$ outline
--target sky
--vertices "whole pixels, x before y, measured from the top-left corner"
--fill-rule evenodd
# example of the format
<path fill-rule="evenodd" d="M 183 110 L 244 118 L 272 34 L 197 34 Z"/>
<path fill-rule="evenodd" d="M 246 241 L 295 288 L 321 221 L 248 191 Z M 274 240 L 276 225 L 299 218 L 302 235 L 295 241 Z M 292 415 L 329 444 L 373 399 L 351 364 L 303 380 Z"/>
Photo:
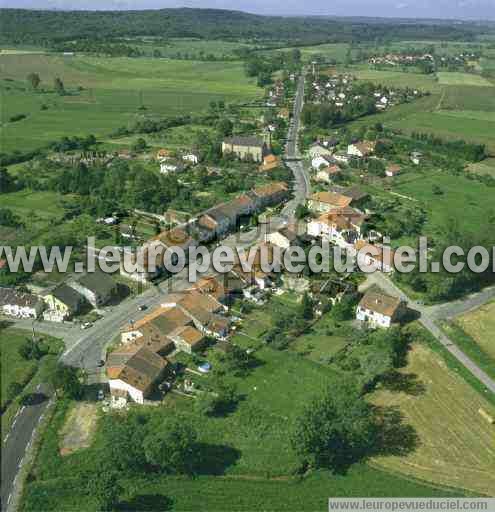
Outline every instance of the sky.
<path fill-rule="evenodd" d="M 0 6 L 6 7 L 52 9 L 86 9 L 90 10 L 113 9 L 153 9 L 177 7 L 217 8 L 243 11 L 260 14 L 275 15 L 324 15 L 349 16 L 394 17 L 414 18 L 469 19 L 495 20 L 495 0 L 307 0 L 303 3 L 299 0 L 286 0 L 282 2 L 278 0 L 0 0 Z"/>

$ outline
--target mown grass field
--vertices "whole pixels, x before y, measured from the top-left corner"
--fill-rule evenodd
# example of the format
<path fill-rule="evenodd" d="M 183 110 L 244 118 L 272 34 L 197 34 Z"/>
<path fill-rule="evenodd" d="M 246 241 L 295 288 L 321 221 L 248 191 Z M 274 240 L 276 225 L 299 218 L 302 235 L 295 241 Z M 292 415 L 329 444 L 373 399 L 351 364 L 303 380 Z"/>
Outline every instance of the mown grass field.
<path fill-rule="evenodd" d="M 211 100 L 242 101 L 259 96 L 262 91 L 256 87 L 254 81 L 245 77 L 242 62 L 204 62 L 161 59 L 148 59 L 80 57 L 68 57 L 49 55 L 1 55 L 0 60 L 0 71 L 3 77 L 15 82 L 3 80 L 0 87 L 3 105 L 8 105 L 2 111 L 2 151 L 33 149 L 63 136 L 95 134 L 104 135 L 149 114 L 165 117 L 182 113 L 196 113 L 205 109 Z M 38 72 L 42 80 L 38 92 L 32 92 L 25 81 L 26 76 L 32 72 Z M 52 91 L 54 77 L 61 77 L 68 94 L 61 97 Z M 16 122 L 9 122 L 10 117 L 23 113 L 27 118 Z"/>
<path fill-rule="evenodd" d="M 490 303 L 482 306 L 478 309 L 464 314 L 455 319 L 455 323 L 461 327 L 469 336 L 475 340 L 483 351 L 491 357 L 495 362 L 495 302 Z"/>
<path fill-rule="evenodd" d="M 495 91 L 493 87 L 454 86 L 448 86 L 443 88 L 443 92 L 439 108 L 443 110 L 451 110 L 460 111 L 465 110 L 469 111 L 490 112 L 495 112 Z"/>
<path fill-rule="evenodd" d="M 493 416 L 495 412 L 495 408 L 469 386 L 462 378 L 446 367 L 444 360 L 425 345 L 416 344 L 410 353 L 408 365 L 400 372 L 404 375 L 402 389 L 382 389 L 374 393 L 373 402 L 379 405 L 398 408 L 405 418 L 405 422 L 413 427 L 419 437 L 416 450 L 408 454 L 376 457 L 372 462 L 388 470 L 444 485 L 462 488 L 492 497 L 495 486 L 495 447 L 493 443 L 493 427 L 477 411 L 481 407 Z"/>

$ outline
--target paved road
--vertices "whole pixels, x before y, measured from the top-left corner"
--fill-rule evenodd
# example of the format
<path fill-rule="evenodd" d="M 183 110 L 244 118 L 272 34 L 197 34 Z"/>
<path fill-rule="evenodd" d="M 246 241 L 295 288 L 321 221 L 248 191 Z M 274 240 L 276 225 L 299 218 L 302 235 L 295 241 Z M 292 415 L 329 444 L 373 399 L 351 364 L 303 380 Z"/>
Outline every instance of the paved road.
<path fill-rule="evenodd" d="M 402 297 L 407 302 L 410 309 L 417 311 L 420 315 L 419 321 L 443 346 L 491 392 L 495 394 L 495 381 L 490 377 L 473 361 L 461 350 L 457 347 L 453 341 L 437 326 L 436 321 L 444 318 L 448 318 L 450 312 L 463 312 L 477 307 L 493 297 L 495 286 L 476 294 L 472 295 L 464 300 L 438 306 L 421 306 L 410 300 L 391 280 L 388 276 L 380 272 L 375 272 L 368 275 L 366 286 L 376 284 L 388 294 L 398 297 Z"/>
<path fill-rule="evenodd" d="M 282 216 L 288 220 L 293 220 L 297 206 L 305 203 L 306 199 L 311 194 L 311 187 L 309 174 L 301 161 L 293 160 L 287 160 L 286 164 L 292 171 L 295 179 L 294 198 L 286 204 L 281 213 Z M 299 78 L 294 105 L 292 123 L 289 128 L 288 139 L 286 150 L 286 158 L 291 159 L 298 157 L 298 134 L 300 126 L 300 118 L 302 110 L 304 97 L 304 74 Z"/>
<path fill-rule="evenodd" d="M 49 402 L 48 397 L 49 393 L 45 386 L 39 385 L 33 397 L 33 403 L 21 408 L 18 413 L 9 432 L 2 441 L 2 454 L 1 471 L 2 475 L 1 488 L 1 510 L 5 511 L 12 508 L 14 497 L 14 484 L 19 470 L 24 460 L 25 455 L 31 443 L 36 427 L 41 420 Z"/>
<path fill-rule="evenodd" d="M 428 312 L 431 317 L 437 319 L 451 319 L 464 313 L 466 313 L 477 308 L 495 298 L 495 286 L 491 286 L 482 290 L 482 291 L 469 295 L 462 299 L 443 304 L 427 307 Z"/>

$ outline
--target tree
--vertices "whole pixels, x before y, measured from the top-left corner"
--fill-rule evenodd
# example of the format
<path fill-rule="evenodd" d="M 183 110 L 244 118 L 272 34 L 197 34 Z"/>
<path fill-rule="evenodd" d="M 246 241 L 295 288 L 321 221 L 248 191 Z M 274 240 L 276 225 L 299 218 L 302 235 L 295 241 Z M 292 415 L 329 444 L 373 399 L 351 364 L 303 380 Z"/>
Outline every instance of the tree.
<path fill-rule="evenodd" d="M 313 302 L 307 292 L 305 292 L 302 298 L 301 307 L 301 313 L 304 319 L 306 320 L 310 320 L 312 319 L 314 315 L 313 310 Z"/>
<path fill-rule="evenodd" d="M 27 80 L 30 84 L 33 90 L 37 90 L 41 80 L 38 74 L 36 73 L 29 73 L 27 77 Z"/>
<path fill-rule="evenodd" d="M 197 433 L 187 417 L 175 415 L 165 420 L 153 425 L 144 439 L 143 446 L 146 459 L 149 463 L 160 468 L 162 471 L 188 474 L 192 473 L 194 466 L 194 457 L 197 438 Z"/>
<path fill-rule="evenodd" d="M 138 138 L 135 142 L 132 147 L 132 150 L 136 152 L 142 152 L 146 150 L 148 146 L 146 140 L 143 138 Z"/>
<path fill-rule="evenodd" d="M 60 393 L 72 399 L 78 399 L 82 397 L 83 387 L 79 378 L 79 372 L 77 368 L 66 366 L 61 363 L 58 363 L 55 369 L 50 374 L 49 380 L 54 389 L 56 394 Z"/>
<path fill-rule="evenodd" d="M 43 351 L 38 343 L 34 341 L 30 338 L 27 338 L 24 342 L 19 348 L 19 353 L 22 358 L 26 360 L 32 360 L 34 359 L 39 360 L 44 355 L 44 351 Z"/>
<path fill-rule="evenodd" d="M 59 77 L 55 77 L 54 82 L 54 88 L 56 92 L 60 95 L 61 95 L 65 94 L 65 90 L 63 82 Z"/>
<path fill-rule="evenodd" d="M 7 193 L 13 191 L 15 188 L 15 179 L 10 175 L 8 170 L 5 168 L 0 168 L 0 194 L 3 193 Z"/>
<path fill-rule="evenodd" d="M 303 204 L 298 204 L 295 211 L 295 215 L 298 220 L 301 220 L 308 216 L 310 212 L 307 206 Z"/>
<path fill-rule="evenodd" d="M 218 358 L 223 370 L 228 374 L 240 374 L 246 371 L 251 364 L 252 358 L 244 349 L 234 344 L 230 344 L 227 352 L 218 356 Z"/>
<path fill-rule="evenodd" d="M 8 385 L 7 390 L 7 397 L 9 401 L 13 400 L 15 397 L 22 393 L 23 389 L 23 386 L 17 382 L 12 382 Z"/>
<path fill-rule="evenodd" d="M 124 417 L 119 418 L 119 421 L 115 421 L 115 417 L 105 415 L 102 419 L 101 429 L 104 442 L 101 455 L 103 461 L 111 461 L 113 468 L 120 472 L 124 473 L 139 470 L 146 465 L 146 461 L 142 441 L 146 434 L 146 425 L 138 414 L 134 414 L 130 413 Z"/>
<path fill-rule="evenodd" d="M 300 458 L 302 463 L 314 467 L 322 467 L 337 471 L 342 470 L 368 453 L 373 444 L 377 431 L 372 408 L 360 394 L 358 389 L 350 379 L 340 379 L 321 396 L 317 398 L 305 408 L 296 420 L 294 429 L 291 438 L 293 448 Z"/>
<path fill-rule="evenodd" d="M 333 306 L 331 312 L 332 315 L 335 320 L 340 321 L 349 320 L 353 318 L 355 306 L 357 302 L 358 297 L 354 294 L 347 294 L 342 297 L 342 299 Z"/>
<path fill-rule="evenodd" d="M 104 464 L 104 466 L 96 470 L 91 472 L 87 481 L 87 491 L 89 495 L 96 499 L 98 506 L 98 510 L 105 511 L 113 510 L 118 501 L 119 495 L 123 491 L 123 487 L 119 483 L 118 476 L 118 472 L 107 465 L 109 464 Z"/>
<path fill-rule="evenodd" d="M 217 130 L 223 137 L 232 135 L 233 128 L 233 124 L 231 120 L 227 118 L 222 118 L 217 124 L 216 126 Z"/>

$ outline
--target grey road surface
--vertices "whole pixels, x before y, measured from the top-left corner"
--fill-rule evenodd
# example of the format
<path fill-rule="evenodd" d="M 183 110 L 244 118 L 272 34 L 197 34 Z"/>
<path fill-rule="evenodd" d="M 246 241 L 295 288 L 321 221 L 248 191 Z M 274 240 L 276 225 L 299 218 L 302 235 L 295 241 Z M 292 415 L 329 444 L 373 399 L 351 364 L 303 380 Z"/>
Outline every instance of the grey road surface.
<path fill-rule="evenodd" d="M 49 402 L 49 395 L 47 386 L 39 385 L 36 391 L 32 396 L 33 400 L 31 404 L 22 407 L 15 418 L 11 428 L 7 435 L 2 439 L 1 484 L 1 511 L 11 510 L 13 504 L 14 496 L 13 496 L 17 475 L 33 437 L 34 432 L 42 417 Z"/>

